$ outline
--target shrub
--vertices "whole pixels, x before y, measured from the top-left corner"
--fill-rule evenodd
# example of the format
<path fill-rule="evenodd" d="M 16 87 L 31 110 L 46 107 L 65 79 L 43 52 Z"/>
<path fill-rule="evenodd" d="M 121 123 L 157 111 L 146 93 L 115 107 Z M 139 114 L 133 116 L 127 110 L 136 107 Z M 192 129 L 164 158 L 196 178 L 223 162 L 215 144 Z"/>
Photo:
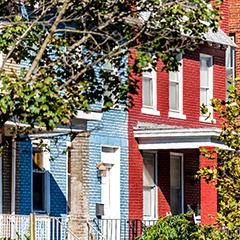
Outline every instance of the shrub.
<path fill-rule="evenodd" d="M 142 236 L 138 237 L 138 240 L 160 240 L 158 239 L 165 240 L 228 240 L 232 240 L 239 239 L 239 235 L 238 237 L 231 236 L 211 225 L 206 225 L 200 224 L 198 225 L 189 220 L 192 213 L 185 214 L 181 214 L 172 216 L 160 217 L 156 223 L 152 226 L 147 227 L 144 232 Z"/>

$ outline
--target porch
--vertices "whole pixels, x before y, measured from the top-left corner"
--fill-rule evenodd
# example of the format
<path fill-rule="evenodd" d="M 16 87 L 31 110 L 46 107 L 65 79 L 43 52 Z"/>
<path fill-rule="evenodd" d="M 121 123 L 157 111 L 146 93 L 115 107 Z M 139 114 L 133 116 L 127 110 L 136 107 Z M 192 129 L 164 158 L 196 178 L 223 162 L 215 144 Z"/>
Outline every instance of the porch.
<path fill-rule="evenodd" d="M 207 224 L 212 224 L 216 221 L 208 215 L 216 216 L 217 211 L 217 193 L 215 187 L 211 184 L 207 184 L 204 179 L 200 179 L 195 177 L 198 170 L 203 167 L 208 166 L 212 166 L 217 163 L 218 156 L 215 151 L 216 147 L 223 147 L 223 145 L 216 140 L 219 134 L 219 129 L 215 128 L 186 128 L 162 125 L 139 124 L 134 130 L 134 136 L 137 143 L 130 154 L 130 183 L 131 181 L 129 203 L 130 207 L 129 214 L 130 218 L 156 219 L 160 216 L 163 216 L 170 212 L 174 215 L 187 212 L 189 204 L 199 216 L 201 212 L 201 222 Z M 213 154 L 214 159 L 209 161 L 202 152 L 202 149 L 207 150 Z"/>
<path fill-rule="evenodd" d="M 87 239 L 76 236 L 74 232 L 69 230 L 68 226 L 71 216 L 58 217 L 36 215 L 35 219 L 33 224 L 31 224 L 31 215 L 18 215 L 2 214 L 0 217 L 0 239 L 6 239 L 4 240 L 13 239 L 30 239 L 31 230 L 32 226 L 35 230 L 35 240 L 85 240 Z M 87 237 L 88 240 L 134 240 L 136 237 L 141 235 L 144 230 L 146 226 L 153 225 L 157 220 L 147 221 L 143 221 L 136 219 L 131 220 L 127 219 L 99 219 L 98 218 L 91 220 L 82 220 L 81 225 L 86 226 L 88 230 Z"/>

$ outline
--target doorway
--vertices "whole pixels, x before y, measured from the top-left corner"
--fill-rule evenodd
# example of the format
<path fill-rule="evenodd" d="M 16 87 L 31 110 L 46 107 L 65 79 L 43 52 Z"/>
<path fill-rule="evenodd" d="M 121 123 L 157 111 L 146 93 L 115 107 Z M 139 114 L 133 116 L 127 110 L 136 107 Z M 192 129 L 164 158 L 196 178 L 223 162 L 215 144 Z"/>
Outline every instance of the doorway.
<path fill-rule="evenodd" d="M 179 214 L 184 212 L 184 202 L 183 173 L 183 154 L 175 153 L 170 153 L 170 203 L 171 213 L 174 215 Z"/>

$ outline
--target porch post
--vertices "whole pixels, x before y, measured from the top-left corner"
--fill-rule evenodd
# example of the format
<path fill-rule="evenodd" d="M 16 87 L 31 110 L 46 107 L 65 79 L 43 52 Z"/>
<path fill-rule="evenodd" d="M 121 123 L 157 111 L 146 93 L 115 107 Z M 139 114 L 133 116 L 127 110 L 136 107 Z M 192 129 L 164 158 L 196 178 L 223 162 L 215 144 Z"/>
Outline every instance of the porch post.
<path fill-rule="evenodd" d="M 206 183 L 205 179 L 200 179 L 200 197 L 201 217 L 201 223 L 207 224 L 211 224 L 215 223 L 215 219 L 217 212 L 217 192 L 215 186 L 210 182 L 211 183 Z M 200 168 L 202 168 L 206 166 L 213 166 L 218 163 L 217 162 L 217 155 L 215 149 L 215 147 L 201 147 L 199 148 L 200 152 L 200 159 L 199 158 L 200 164 Z M 206 149 L 210 152 L 211 152 L 215 159 L 211 160 L 210 160 L 204 156 L 204 155 L 201 151 L 202 148 Z"/>

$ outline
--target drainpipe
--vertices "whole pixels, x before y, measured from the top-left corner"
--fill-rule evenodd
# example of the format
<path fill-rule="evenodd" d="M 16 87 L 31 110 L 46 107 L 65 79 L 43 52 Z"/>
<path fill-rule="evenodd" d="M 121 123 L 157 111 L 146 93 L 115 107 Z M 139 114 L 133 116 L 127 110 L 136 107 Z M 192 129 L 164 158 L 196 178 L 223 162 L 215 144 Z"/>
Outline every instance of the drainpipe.
<path fill-rule="evenodd" d="M 15 229 L 15 201 L 16 195 L 15 197 L 16 187 L 16 145 L 15 136 L 13 136 L 12 139 L 12 173 L 11 190 L 11 223 L 11 239 L 15 239 L 16 238 Z"/>

